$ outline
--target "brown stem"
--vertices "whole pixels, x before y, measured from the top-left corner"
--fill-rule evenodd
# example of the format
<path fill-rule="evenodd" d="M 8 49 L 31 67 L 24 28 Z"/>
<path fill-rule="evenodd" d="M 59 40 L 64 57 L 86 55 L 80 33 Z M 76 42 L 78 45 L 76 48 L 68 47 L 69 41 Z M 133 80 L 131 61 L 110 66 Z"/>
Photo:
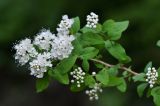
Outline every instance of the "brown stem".
<path fill-rule="evenodd" d="M 90 59 L 90 60 L 101 64 L 106 66 L 107 67 L 114 67 L 116 65 L 109 64 L 100 60 L 96 59 Z M 132 69 L 127 68 L 123 66 L 120 66 L 119 69 L 126 71 L 134 75 L 138 75 L 140 74 L 136 72 L 131 70 Z"/>

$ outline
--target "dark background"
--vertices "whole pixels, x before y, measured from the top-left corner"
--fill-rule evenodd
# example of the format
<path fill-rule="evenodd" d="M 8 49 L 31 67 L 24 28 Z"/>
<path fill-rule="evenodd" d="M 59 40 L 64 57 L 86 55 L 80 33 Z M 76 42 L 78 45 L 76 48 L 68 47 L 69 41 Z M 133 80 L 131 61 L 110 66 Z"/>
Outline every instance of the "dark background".
<path fill-rule="evenodd" d="M 37 94 L 35 90 L 35 81 L 33 77 L 29 75 L 29 70 L 25 67 L 18 67 L 13 58 L 14 52 L 12 49 L 12 47 L 17 41 L 26 37 L 33 37 L 40 29 L 44 28 L 51 29 L 54 33 L 56 27 L 60 20 L 63 14 L 67 14 L 71 17 L 80 16 L 81 21 L 84 26 L 85 22 L 86 15 L 92 11 L 99 14 L 100 19 L 100 23 L 108 19 L 114 19 L 117 21 L 126 20 L 130 20 L 130 25 L 128 29 L 120 41 L 127 50 L 127 54 L 130 55 L 133 61 L 129 64 L 138 72 L 142 71 L 146 63 L 151 60 L 153 61 L 155 67 L 158 68 L 160 61 L 160 48 L 156 47 L 156 43 L 159 38 L 160 40 L 160 0 L 62 0 L 7 0 L 0 0 L 0 106 L 154 106 L 152 102 L 152 98 L 139 98 L 136 92 L 136 83 L 128 84 L 128 89 L 126 93 L 121 93 L 115 89 L 106 88 L 100 96 L 100 100 L 95 102 L 90 102 L 84 92 L 78 93 L 71 93 L 67 87 L 60 84 L 56 82 L 52 82 L 47 90 L 41 93 Z"/>

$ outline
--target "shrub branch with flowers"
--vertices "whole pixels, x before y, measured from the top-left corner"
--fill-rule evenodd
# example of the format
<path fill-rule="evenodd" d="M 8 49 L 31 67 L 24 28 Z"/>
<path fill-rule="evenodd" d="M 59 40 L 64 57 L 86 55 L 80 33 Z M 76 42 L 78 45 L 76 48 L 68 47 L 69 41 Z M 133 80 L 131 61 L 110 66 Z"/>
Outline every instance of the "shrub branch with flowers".
<path fill-rule="evenodd" d="M 141 98 L 145 92 L 147 97 L 153 97 L 154 105 L 160 106 L 160 76 L 159 78 L 160 68 L 158 70 L 152 66 L 152 62 L 149 62 L 141 73 L 136 73 L 138 72 L 132 70 L 131 67 L 124 66 L 132 60 L 126 53 L 122 45 L 117 42 L 121 37 L 123 32 L 128 28 L 129 22 L 127 21 L 117 22 L 113 20 L 107 20 L 102 24 L 98 23 L 98 15 L 92 12 L 87 17 L 87 24 L 82 28 L 80 28 L 80 21 L 78 17 L 72 18 L 71 19 L 66 15 L 63 16 L 61 21 L 58 25 L 57 34 L 50 33 L 50 30 L 43 29 L 42 31 L 35 36 L 33 40 L 27 38 L 23 40 L 19 41 L 19 43 L 14 46 L 15 52 L 15 60 L 21 65 L 27 65 L 30 71 L 30 75 L 36 77 L 36 86 L 37 92 L 40 92 L 47 88 L 50 82 L 54 79 L 63 84 L 70 86 L 71 91 L 76 92 L 84 91 L 88 95 L 90 100 L 99 100 L 99 94 L 102 93 L 104 88 L 109 87 L 116 87 L 120 92 L 125 92 L 127 88 L 127 82 L 138 82 L 137 92 Z M 105 60 L 105 54 L 102 52 L 106 50 L 109 55 L 117 60 L 117 64 L 113 65 L 108 63 Z M 156 45 L 160 46 L 160 40 Z"/>

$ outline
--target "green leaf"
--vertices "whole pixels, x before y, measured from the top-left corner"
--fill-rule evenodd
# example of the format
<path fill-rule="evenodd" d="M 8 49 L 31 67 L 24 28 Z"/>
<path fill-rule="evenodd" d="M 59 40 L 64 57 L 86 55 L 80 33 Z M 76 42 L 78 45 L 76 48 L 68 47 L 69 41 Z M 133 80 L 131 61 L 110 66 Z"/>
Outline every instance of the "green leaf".
<path fill-rule="evenodd" d="M 151 95 L 151 93 L 152 89 L 148 89 L 147 94 L 146 95 L 148 99 Z"/>
<path fill-rule="evenodd" d="M 74 19 L 74 22 L 70 30 L 71 34 L 74 34 L 78 32 L 80 28 L 80 21 L 79 17 L 72 18 Z"/>
<path fill-rule="evenodd" d="M 86 86 L 83 84 L 82 83 L 80 87 L 77 87 L 77 84 L 73 83 L 75 84 L 73 84 L 70 86 L 70 90 L 73 92 L 79 92 L 85 89 Z"/>
<path fill-rule="evenodd" d="M 116 22 L 113 20 L 108 20 L 104 22 L 103 26 L 103 30 L 105 33 L 106 31 L 110 40 L 116 40 L 120 39 L 120 38 L 122 34 L 122 32 L 126 30 L 129 24 L 129 21 L 117 22 Z"/>
<path fill-rule="evenodd" d="M 160 40 L 157 41 L 157 46 L 159 46 L 160 48 Z"/>
<path fill-rule="evenodd" d="M 120 80 L 121 78 L 114 76 L 109 76 L 109 82 L 107 86 L 111 87 L 115 86 L 120 85 L 121 81 Z"/>
<path fill-rule="evenodd" d="M 146 77 L 145 73 L 141 73 L 132 77 L 134 81 L 135 82 L 140 81 L 145 82 L 145 75 Z"/>
<path fill-rule="evenodd" d="M 146 72 L 148 72 L 148 68 L 151 67 L 152 67 L 152 62 L 150 60 L 150 63 L 149 61 L 145 67 L 144 72 L 148 73 Z"/>
<path fill-rule="evenodd" d="M 119 62 L 123 63 L 127 63 L 131 61 L 131 58 L 128 56 L 127 55 L 124 48 L 119 44 L 116 43 L 114 44 L 113 45 L 109 47 L 107 46 L 108 47 L 105 46 L 109 53 L 115 58 L 119 60 Z"/>
<path fill-rule="evenodd" d="M 99 51 L 99 50 L 93 47 L 87 47 L 83 49 L 80 55 L 81 58 L 84 59 L 91 59 L 95 57 L 96 55 L 97 57 L 97 55 Z"/>
<path fill-rule="evenodd" d="M 118 73 L 118 68 L 119 67 L 115 66 L 108 69 L 108 71 L 109 75 L 112 76 L 116 76 Z"/>
<path fill-rule="evenodd" d="M 81 44 L 83 44 L 83 46 L 97 45 L 104 44 L 104 42 L 103 38 L 99 35 L 91 32 L 88 32 L 81 35 Z"/>
<path fill-rule="evenodd" d="M 124 78 L 127 78 L 128 77 L 130 73 L 128 71 L 124 71 L 122 74 Z"/>
<path fill-rule="evenodd" d="M 88 60 L 84 59 L 83 60 L 82 65 L 83 69 L 87 72 L 89 71 L 89 64 Z"/>
<path fill-rule="evenodd" d="M 101 69 L 105 67 L 104 65 L 98 63 L 94 63 L 94 64 L 97 68 Z"/>
<path fill-rule="evenodd" d="M 94 76 L 88 75 L 87 75 L 84 80 L 85 81 L 85 85 L 90 87 L 90 88 L 94 87 L 95 83 L 96 83 L 94 78 L 92 77 Z"/>
<path fill-rule="evenodd" d="M 122 91 L 120 92 L 125 92 L 127 87 L 126 83 L 124 79 L 125 78 L 122 78 L 114 76 L 110 76 L 109 78 L 109 82 L 107 86 L 112 87 L 116 86 L 118 90 Z"/>
<path fill-rule="evenodd" d="M 88 32 L 97 33 L 101 32 L 102 28 L 102 25 L 101 24 L 97 24 L 97 27 L 96 28 L 92 28 L 84 27 L 81 29 L 81 32 L 85 33 Z"/>
<path fill-rule="evenodd" d="M 97 73 L 99 74 L 96 74 L 96 77 L 97 81 L 101 82 L 102 84 L 106 86 L 108 84 L 109 80 L 109 76 L 107 71 L 109 70 L 105 69 L 102 69 L 102 70 Z"/>
<path fill-rule="evenodd" d="M 95 29 L 97 33 L 98 32 L 101 32 L 102 30 L 102 25 L 101 24 L 97 24 Z"/>
<path fill-rule="evenodd" d="M 147 83 L 144 83 L 140 84 L 137 88 L 137 92 L 140 98 L 141 96 L 142 98 L 145 88 L 146 90 L 146 88 L 148 84 Z"/>
<path fill-rule="evenodd" d="M 114 44 L 116 43 L 114 41 L 106 40 L 105 43 L 105 48 L 109 48 L 112 47 L 113 43 Z"/>
<path fill-rule="evenodd" d="M 46 89 L 49 85 L 49 80 L 48 76 L 44 76 L 43 78 L 36 79 L 36 90 L 38 93 L 41 92 Z"/>
<path fill-rule="evenodd" d="M 121 92 L 125 92 L 127 88 L 127 85 L 125 80 L 123 79 L 125 78 L 120 78 L 120 83 L 117 87 L 117 89 L 121 91 Z"/>
<path fill-rule="evenodd" d="M 66 58 L 62 60 L 61 61 L 56 67 L 56 70 L 60 73 L 65 74 L 70 71 L 73 66 L 74 65 L 76 61 L 78 56 L 74 55 L 72 57 L 72 55 L 68 58 Z"/>
<path fill-rule="evenodd" d="M 156 106 L 160 106 L 160 87 L 156 87 L 152 89 L 151 94 L 153 96 L 153 100 L 156 105 Z"/>
<path fill-rule="evenodd" d="M 52 77 L 57 80 L 61 83 L 67 85 L 69 84 L 69 78 L 67 73 L 65 74 L 60 73 L 59 70 L 55 69 L 53 70 L 49 70 L 48 74 Z"/>
<path fill-rule="evenodd" d="M 80 41 L 80 35 L 78 34 L 76 34 L 76 38 L 75 39 L 72 43 L 74 47 L 73 51 L 72 52 L 73 55 L 79 55 L 81 53 L 82 49 L 83 49 L 81 44 Z"/>

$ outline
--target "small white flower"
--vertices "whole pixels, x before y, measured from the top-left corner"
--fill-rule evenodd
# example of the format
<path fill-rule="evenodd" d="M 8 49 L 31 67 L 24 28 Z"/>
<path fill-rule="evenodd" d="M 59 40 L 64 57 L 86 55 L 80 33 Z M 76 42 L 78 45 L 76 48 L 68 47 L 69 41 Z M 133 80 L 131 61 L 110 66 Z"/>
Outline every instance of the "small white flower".
<path fill-rule="evenodd" d="M 70 74 L 73 78 L 71 81 L 71 83 L 76 83 L 77 85 L 77 87 L 81 87 L 81 84 L 85 82 L 84 81 L 85 72 L 82 72 L 84 71 L 80 68 L 82 67 L 79 67 L 72 72 L 70 72 Z"/>
<path fill-rule="evenodd" d="M 68 58 L 74 48 L 71 42 L 75 39 L 73 35 L 68 36 L 70 35 L 64 35 L 62 36 L 57 36 L 54 40 L 52 44 L 51 54 L 54 59 L 63 60 L 61 59 Z"/>
<path fill-rule="evenodd" d="M 89 16 L 88 14 L 87 16 L 87 20 L 86 18 L 87 22 L 86 27 L 92 28 L 96 28 L 97 25 L 99 20 L 98 17 L 99 16 L 94 13 L 92 11 Z"/>
<path fill-rule="evenodd" d="M 55 38 L 55 35 L 50 32 L 50 30 L 42 30 L 35 38 L 33 43 L 41 48 L 41 49 L 45 50 L 49 50 L 51 46 L 51 44 Z"/>
<path fill-rule="evenodd" d="M 47 72 L 47 67 L 52 67 L 51 60 L 50 62 L 51 54 L 49 53 L 44 52 L 43 54 L 38 54 L 37 58 L 33 60 L 33 61 L 29 63 L 31 72 L 30 74 L 37 77 L 38 78 L 42 78 L 44 76 L 44 72 Z"/>
<path fill-rule="evenodd" d="M 146 76 L 147 76 L 146 81 L 150 84 L 150 88 L 154 88 L 153 87 L 156 82 L 158 77 L 158 73 L 156 69 L 153 67 L 151 68 L 150 66 L 148 69 L 148 73 L 147 71 Z"/>
<path fill-rule="evenodd" d="M 74 20 L 73 19 L 69 19 L 68 16 L 69 15 L 66 15 L 62 16 L 62 19 L 59 25 L 58 26 L 57 30 L 58 34 L 56 35 L 69 35 L 69 30 L 74 22 Z"/>
<path fill-rule="evenodd" d="M 94 100 L 98 100 L 99 98 L 98 94 L 101 93 L 102 93 L 103 90 L 102 89 L 100 85 L 101 84 L 96 83 L 92 89 L 88 90 L 87 89 L 85 93 L 89 96 L 89 100 L 93 101 Z"/>
<path fill-rule="evenodd" d="M 30 39 L 27 38 L 21 41 L 20 42 L 20 43 L 14 46 L 15 51 L 16 49 L 15 59 L 19 61 L 18 62 L 21 64 L 19 65 L 25 65 L 32 57 L 36 57 L 36 56 L 38 53 L 34 47 L 33 48 L 33 44 L 32 44 Z"/>
<path fill-rule="evenodd" d="M 95 76 L 96 74 L 96 72 L 92 72 L 92 75 Z"/>

